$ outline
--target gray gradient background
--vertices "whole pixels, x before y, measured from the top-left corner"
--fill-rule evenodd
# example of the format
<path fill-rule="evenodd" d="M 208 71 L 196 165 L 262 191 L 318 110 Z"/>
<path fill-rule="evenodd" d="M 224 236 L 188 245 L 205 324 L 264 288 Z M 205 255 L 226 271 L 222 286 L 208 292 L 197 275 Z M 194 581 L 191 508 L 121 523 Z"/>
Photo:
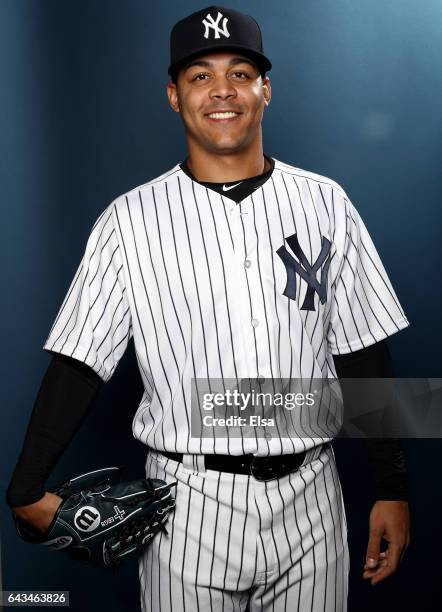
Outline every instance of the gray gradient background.
<path fill-rule="evenodd" d="M 1 443 L 0 483 L 3 495 L 19 451 L 32 406 L 50 357 L 41 348 L 80 260 L 93 222 L 115 196 L 166 171 L 186 155 L 180 119 L 168 107 L 166 96 L 169 30 L 174 22 L 186 14 L 203 7 L 205 3 L 169 1 L 165 4 L 138 1 L 3 0 L 0 5 L 0 118 L 3 294 L 1 303 L 3 320 Z M 265 151 L 281 160 L 340 181 L 365 221 L 412 326 L 389 340 L 398 376 L 440 377 L 441 227 L 442 93 L 442 6 L 439 0 L 285 0 L 229 3 L 229 6 L 253 14 L 262 26 L 266 50 L 275 65 L 270 75 L 274 94 L 264 122 Z M 335 446 L 345 497 L 351 553 L 350 612 L 395 609 L 434 611 L 440 602 L 440 491 L 433 484 L 440 481 L 439 440 L 406 440 L 410 474 L 412 523 L 411 546 L 399 573 L 372 589 L 361 577 L 367 539 L 367 523 L 370 506 L 370 477 L 362 440 L 339 440 Z M 138 606 L 138 570 L 133 562 L 115 574 L 77 565 L 66 556 L 23 544 L 14 533 L 7 506 L 0 505 L 3 589 L 70 589 L 72 610 L 136 610 Z M 131 424 L 142 390 L 131 343 L 112 381 L 106 385 L 81 431 L 58 463 L 51 482 L 103 465 L 126 462 L 136 475 L 143 473 L 144 447 L 132 438 Z"/>

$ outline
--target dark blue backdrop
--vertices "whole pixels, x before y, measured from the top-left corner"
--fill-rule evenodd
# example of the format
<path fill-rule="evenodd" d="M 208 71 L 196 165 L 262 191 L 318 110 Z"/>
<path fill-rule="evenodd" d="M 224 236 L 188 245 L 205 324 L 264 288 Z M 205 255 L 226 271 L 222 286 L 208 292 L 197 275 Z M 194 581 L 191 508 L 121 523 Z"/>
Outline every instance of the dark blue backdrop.
<path fill-rule="evenodd" d="M 180 119 L 168 108 L 166 94 L 169 30 L 175 20 L 205 5 L 201 2 L 79 1 L 2 0 L 0 13 L 2 242 L 3 289 L 2 312 L 4 346 L 1 363 L 3 386 L 1 487 L 4 491 L 15 463 L 38 388 L 50 357 L 41 348 L 81 257 L 93 222 L 113 197 L 166 171 L 186 155 Z M 266 50 L 275 65 L 270 74 L 274 98 L 265 116 L 265 151 L 288 163 L 324 174 L 341 183 L 365 220 L 412 326 L 389 340 L 399 376 L 440 376 L 440 308 L 441 298 L 440 267 L 441 184 L 442 12 L 440 1 L 331 0 L 229 3 L 255 16 L 262 26 Z M 406 610 L 435 611 L 442 595 L 439 576 L 441 532 L 439 514 L 442 496 L 439 488 L 439 440 L 406 441 L 411 485 L 412 536 L 410 548 L 398 574 L 373 589 L 361 577 L 367 539 L 369 473 L 362 443 L 342 440 L 335 444 L 348 517 L 351 554 L 350 611 L 388 610 L 393 606 Z M 1 504 L 1 536 L 3 589 L 70 589 L 72 610 L 136 610 L 139 603 L 137 569 L 134 563 L 113 574 L 79 566 L 63 556 L 26 545 L 15 536 L 7 507 Z M 55 469 L 53 481 L 90 468 L 116 462 L 127 462 L 135 474 L 143 474 L 144 447 L 131 436 L 131 421 L 141 395 L 141 385 L 131 344 L 111 382 L 104 388 L 89 418 Z"/>

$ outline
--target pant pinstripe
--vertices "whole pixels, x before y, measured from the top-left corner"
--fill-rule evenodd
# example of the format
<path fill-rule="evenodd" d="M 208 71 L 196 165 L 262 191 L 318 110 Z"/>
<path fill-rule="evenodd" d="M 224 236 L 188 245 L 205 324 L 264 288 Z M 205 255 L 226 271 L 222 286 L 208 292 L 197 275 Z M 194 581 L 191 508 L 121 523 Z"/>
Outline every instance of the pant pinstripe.
<path fill-rule="evenodd" d="M 203 456 L 184 455 L 183 463 L 175 462 L 154 451 L 147 453 L 146 476 L 162 478 L 167 482 L 179 481 L 172 493 L 176 498 L 176 506 L 167 523 L 168 535 L 160 531 L 139 559 L 141 606 L 143 612 L 249 611 L 254 612 L 347 612 L 349 560 L 345 509 L 333 449 L 319 447 L 310 451 L 299 470 L 276 480 L 261 482 L 250 476 L 205 470 Z"/>

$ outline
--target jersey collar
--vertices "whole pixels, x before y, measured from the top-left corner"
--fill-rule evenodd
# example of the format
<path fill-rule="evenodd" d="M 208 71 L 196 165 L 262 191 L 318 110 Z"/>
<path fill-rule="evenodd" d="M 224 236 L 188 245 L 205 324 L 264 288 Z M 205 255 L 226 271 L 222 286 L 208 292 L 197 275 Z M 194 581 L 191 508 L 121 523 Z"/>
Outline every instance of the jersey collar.
<path fill-rule="evenodd" d="M 191 172 L 187 164 L 188 157 L 178 165 L 184 174 L 194 182 L 201 186 L 217 193 L 223 197 L 237 204 L 246 199 L 265 183 L 271 176 L 275 167 L 275 160 L 264 153 L 265 158 L 269 161 L 270 167 L 267 171 L 253 177 L 249 177 L 245 179 L 219 183 L 204 181 L 198 181 Z"/>

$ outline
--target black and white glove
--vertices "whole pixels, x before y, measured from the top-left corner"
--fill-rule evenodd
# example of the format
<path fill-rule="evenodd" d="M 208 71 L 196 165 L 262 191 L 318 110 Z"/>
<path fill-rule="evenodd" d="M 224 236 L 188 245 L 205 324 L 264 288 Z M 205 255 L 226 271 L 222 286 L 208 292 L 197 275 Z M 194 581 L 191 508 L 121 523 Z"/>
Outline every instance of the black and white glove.
<path fill-rule="evenodd" d="M 68 553 L 73 559 L 104 567 L 115 567 L 128 558 L 139 554 L 161 528 L 167 534 L 165 526 L 170 512 L 175 506 L 175 501 L 169 489 L 177 483 L 167 484 L 164 480 L 147 478 L 129 481 L 121 481 L 121 467 L 108 467 L 80 475 L 49 491 L 61 497 L 63 500 L 56 512 L 51 523 L 45 532 L 40 532 L 27 522 L 13 513 L 16 529 L 20 537 L 26 541 Z"/>

